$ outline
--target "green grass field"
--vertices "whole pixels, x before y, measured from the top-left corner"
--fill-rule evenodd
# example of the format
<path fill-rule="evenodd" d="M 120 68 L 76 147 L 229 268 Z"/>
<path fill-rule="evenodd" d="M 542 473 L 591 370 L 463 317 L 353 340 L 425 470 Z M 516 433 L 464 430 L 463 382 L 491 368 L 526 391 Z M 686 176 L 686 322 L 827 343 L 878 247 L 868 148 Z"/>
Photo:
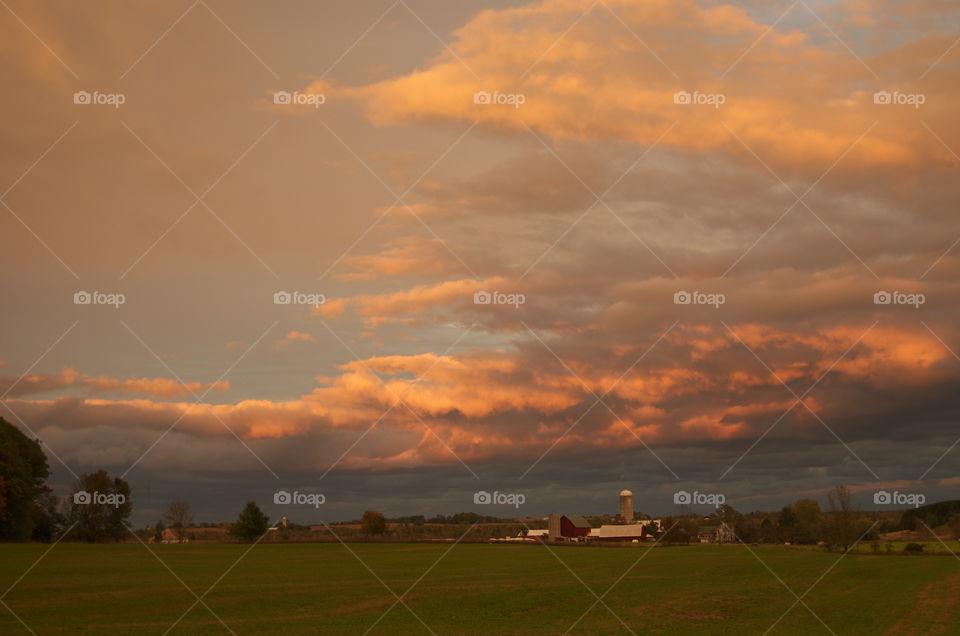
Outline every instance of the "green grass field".
<path fill-rule="evenodd" d="M 547 548 L 540 545 L 438 544 L 315 544 L 259 544 L 242 557 L 249 546 L 225 544 L 153 545 L 156 557 L 140 544 L 86 545 L 60 543 L 6 594 L 0 607 L 0 634 L 29 633 L 12 612 L 38 634 L 162 634 L 186 612 L 171 634 L 228 633 L 212 611 L 236 634 L 290 633 L 362 634 L 390 609 L 370 633 L 395 634 L 430 633 L 412 612 L 437 634 L 561 634 L 572 628 L 574 634 L 628 633 L 620 618 L 637 634 L 762 634 L 797 601 L 777 577 L 804 599 L 781 620 L 771 634 L 830 634 L 814 613 L 836 634 L 960 634 L 960 561 L 950 556 L 895 556 L 847 555 L 817 583 L 839 555 L 777 547 L 757 547 L 701 545 L 671 548 Z M 46 551 L 49 545 L 0 545 L 0 589 L 6 590 Z M 601 596 L 629 569 L 628 573 L 602 598 L 610 610 L 599 604 L 585 585 Z M 177 578 L 201 596 L 212 612 L 200 604 L 187 612 L 196 599 Z M 383 583 L 400 595 L 416 583 L 400 605 Z"/>

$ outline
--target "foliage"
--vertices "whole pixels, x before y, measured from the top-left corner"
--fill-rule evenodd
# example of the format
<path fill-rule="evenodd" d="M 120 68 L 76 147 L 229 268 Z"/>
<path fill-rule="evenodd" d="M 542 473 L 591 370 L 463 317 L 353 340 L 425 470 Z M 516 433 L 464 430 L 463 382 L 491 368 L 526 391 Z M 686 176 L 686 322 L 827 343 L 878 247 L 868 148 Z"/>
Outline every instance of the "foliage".
<path fill-rule="evenodd" d="M 932 529 L 948 523 L 953 515 L 960 513 L 960 500 L 951 500 L 926 505 L 905 511 L 901 518 L 901 529 L 916 530 L 923 528 L 924 523 Z"/>
<path fill-rule="evenodd" d="M 99 542 L 118 541 L 125 537 L 128 533 L 125 523 L 132 511 L 132 505 L 129 484 L 121 478 L 111 478 L 106 471 L 101 470 L 93 473 L 82 474 L 73 489 L 73 494 L 67 501 L 67 522 L 70 527 L 69 537 L 90 543 Z"/>
<path fill-rule="evenodd" d="M 794 535 L 795 542 L 803 544 L 815 543 L 824 537 L 824 520 L 819 503 L 811 499 L 801 499 L 790 506 L 796 520 Z"/>
<path fill-rule="evenodd" d="M 49 502 L 43 500 L 51 492 L 44 484 L 50 473 L 46 458 L 38 440 L 31 440 L 13 425 L 0 418 L 0 540 L 49 540 L 55 530 L 54 521 L 49 515 Z"/>
<path fill-rule="evenodd" d="M 269 517 L 265 515 L 255 502 L 249 501 L 239 515 L 238 520 L 231 526 L 230 531 L 231 535 L 236 537 L 243 541 L 249 542 L 254 540 L 265 534 L 269 526 Z"/>
<path fill-rule="evenodd" d="M 383 535 L 386 531 L 386 521 L 383 515 L 376 511 L 369 510 L 364 512 L 361 520 L 361 524 L 364 532 L 371 535 Z"/>

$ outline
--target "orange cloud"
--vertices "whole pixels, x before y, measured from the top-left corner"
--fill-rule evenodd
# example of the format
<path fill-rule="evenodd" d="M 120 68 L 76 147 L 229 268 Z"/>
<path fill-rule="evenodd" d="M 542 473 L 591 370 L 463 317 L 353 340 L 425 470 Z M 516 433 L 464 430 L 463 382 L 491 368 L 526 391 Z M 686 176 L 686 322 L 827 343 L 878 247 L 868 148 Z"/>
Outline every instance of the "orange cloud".
<path fill-rule="evenodd" d="M 313 335 L 295 330 L 291 330 L 282 338 L 277 340 L 275 344 L 279 347 L 286 347 L 299 342 L 314 343 L 318 342 Z"/>
<path fill-rule="evenodd" d="M 360 295 L 330 300 L 313 310 L 314 315 L 327 318 L 340 316 L 349 309 L 354 311 L 365 318 L 365 325 L 372 327 L 381 323 L 385 317 L 409 314 L 418 314 L 439 307 L 470 304 L 474 303 L 473 294 L 478 291 L 502 289 L 506 281 L 503 277 L 495 277 L 481 281 L 470 279 L 449 281 L 428 285 L 422 285 L 396 292 L 371 295 Z"/>
<path fill-rule="evenodd" d="M 737 6 L 698 3 L 693 0 L 614 0 L 597 5 L 590 0 L 547 0 L 517 8 L 483 11 L 457 31 L 449 53 L 441 54 L 422 70 L 367 86 L 333 87 L 324 80 L 322 89 L 366 102 L 368 116 L 376 125 L 440 121 L 479 122 L 487 127 L 527 135 L 527 126 L 560 140 L 629 140 L 642 146 L 656 142 L 673 123 L 677 125 L 660 143 L 687 150 L 728 152 L 755 161 L 728 129 L 772 163 L 788 166 L 814 166 L 821 172 L 849 149 L 872 125 L 879 124 L 844 161 L 863 166 L 896 166 L 952 162 L 952 157 L 918 122 L 916 108 L 874 104 L 874 91 L 916 91 L 918 70 L 932 63 L 943 51 L 938 42 L 914 33 L 912 42 L 889 55 L 863 56 L 869 70 L 825 29 L 791 30 L 780 25 L 770 30 Z M 922 118 L 935 130 L 950 129 L 958 88 L 945 75 L 932 74 L 922 86 L 927 96 Z M 719 108 L 674 103 L 679 91 L 725 97 Z M 524 96 L 521 106 L 474 103 L 474 95 L 480 91 Z"/>
<path fill-rule="evenodd" d="M 451 450 L 466 461 L 500 457 L 534 459 L 563 436 L 557 449 L 616 448 L 654 444 L 698 443 L 756 437 L 793 405 L 793 415 L 784 425 L 813 418 L 783 386 L 726 331 L 713 325 L 692 325 L 661 343 L 663 358 L 648 359 L 620 378 L 639 347 L 618 347 L 618 360 L 606 352 L 566 357 L 580 379 L 538 349 L 474 351 L 457 355 L 432 354 L 379 356 L 343 364 L 338 376 L 318 378 L 320 385 L 310 393 L 289 401 L 251 400 L 221 404 L 100 399 L 10 400 L 25 419 L 44 422 L 69 414 L 57 427 L 74 431 L 130 425 L 159 434 L 176 421 L 178 434 L 211 438 L 236 435 L 249 440 L 295 440 L 319 435 L 323 449 L 344 449 L 373 425 L 384 440 L 345 459 L 345 466 L 370 470 L 454 462 Z M 831 410 L 844 409 L 855 387 L 898 389 L 895 381 L 922 370 L 930 381 L 948 381 L 958 370 L 935 363 L 946 359 L 941 345 L 920 333 L 892 327 L 878 327 L 848 353 L 849 364 L 841 362 L 806 401 L 811 410 L 829 419 Z M 802 387 L 812 384 L 865 331 L 858 325 L 800 333 L 747 324 L 733 327 L 785 380 L 796 379 Z M 57 378 L 63 386 L 84 385 L 96 390 L 154 391 L 165 396 L 176 389 L 169 381 L 114 381 L 68 372 Z M 697 342 L 726 337 L 731 346 L 702 349 Z M 323 468 L 339 454 L 316 460 L 312 468 Z M 606 406 L 596 404 L 592 392 L 605 395 Z"/>
<path fill-rule="evenodd" d="M 102 375 L 96 376 L 81 374 L 69 367 L 65 367 L 60 374 L 36 374 L 25 376 L 17 382 L 17 378 L 11 376 L 0 378 L 0 388 L 6 387 L 12 397 L 75 388 L 91 393 L 109 392 L 113 391 L 131 394 L 137 394 L 160 398 L 168 398 L 194 394 L 201 394 L 208 391 L 228 391 L 231 384 L 227 381 L 219 381 L 210 383 L 198 382 L 188 382 L 182 383 L 178 380 L 169 378 L 140 378 L 123 380 Z"/>
<path fill-rule="evenodd" d="M 449 262 L 449 254 L 438 239 L 426 240 L 407 238 L 390 241 L 384 250 L 377 254 L 351 256 L 343 260 L 345 265 L 354 269 L 354 271 L 341 274 L 337 277 L 346 280 L 364 280 L 384 276 L 394 276 L 413 273 L 418 274 L 447 274 L 452 272 Z M 457 272 L 462 271 L 462 266 L 458 266 Z"/>

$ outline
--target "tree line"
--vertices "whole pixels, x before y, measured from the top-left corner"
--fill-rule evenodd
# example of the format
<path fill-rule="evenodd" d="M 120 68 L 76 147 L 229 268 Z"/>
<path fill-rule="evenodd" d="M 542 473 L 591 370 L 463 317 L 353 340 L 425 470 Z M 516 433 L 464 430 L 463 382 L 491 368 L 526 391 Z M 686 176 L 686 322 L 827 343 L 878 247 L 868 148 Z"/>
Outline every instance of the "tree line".
<path fill-rule="evenodd" d="M 79 475 L 69 496 L 57 498 L 46 483 L 51 471 L 39 440 L 31 440 L 17 428 L 0 417 L 0 541 L 49 541 L 60 539 L 94 542 L 120 541 L 131 538 L 128 522 L 133 505 L 129 483 L 102 470 Z M 775 543 L 820 544 L 845 550 L 859 540 L 876 541 L 880 534 L 900 529 L 917 530 L 948 525 L 960 536 L 960 501 L 939 502 L 901 513 L 862 512 L 855 508 L 849 488 L 838 486 L 828 493 L 826 512 L 814 499 L 804 498 L 782 508 L 778 513 L 755 512 L 742 514 L 725 503 L 707 518 L 689 513 L 663 519 L 656 536 L 664 544 L 696 541 L 701 526 L 724 524 L 738 540 L 747 543 Z M 426 518 L 422 515 L 388 518 L 379 512 L 368 510 L 350 527 L 336 523 L 324 531 L 339 537 L 386 537 L 398 539 L 437 538 L 457 535 L 472 524 L 498 524 L 476 527 L 473 538 L 513 536 L 527 528 L 544 527 L 541 521 L 527 523 L 469 512 Z M 194 527 L 192 509 L 186 501 L 172 501 L 161 519 L 145 535 L 156 542 L 164 541 L 169 529 L 175 542 L 188 540 L 187 529 Z M 269 518 L 253 500 L 245 505 L 234 523 L 202 524 L 211 527 L 226 527 L 232 537 L 242 541 L 256 541 L 271 529 Z M 288 522 L 281 530 L 281 536 L 309 533 L 311 528 Z M 591 526 L 617 521 L 615 517 L 590 517 Z M 640 512 L 637 519 L 650 519 Z M 143 539 L 143 531 L 135 535 Z"/>
<path fill-rule="evenodd" d="M 716 512 L 707 517 L 696 515 L 680 515 L 663 519 L 661 524 L 664 534 L 660 539 L 663 543 L 686 543 L 697 540 L 701 527 L 725 524 L 732 532 L 732 540 L 747 543 L 771 543 L 816 544 L 832 549 L 847 550 L 858 542 L 870 542 L 877 550 L 880 535 L 899 530 L 918 530 L 925 526 L 930 529 L 947 524 L 956 534 L 960 535 L 960 502 L 944 502 L 902 512 L 869 512 L 860 510 L 854 505 L 850 489 L 840 484 L 827 493 L 827 507 L 824 511 L 818 501 L 808 498 L 800 499 L 784 507 L 777 513 L 757 512 L 742 514 L 727 504 L 719 506 Z"/>
<path fill-rule="evenodd" d="M 46 482 L 50 475 L 47 459 L 39 441 L 30 439 L 14 426 L 0 417 L 0 541 L 37 541 L 70 540 L 90 542 L 114 542 L 130 539 L 132 531 L 127 522 L 132 512 L 133 503 L 129 484 L 121 477 L 112 477 L 104 470 L 79 475 L 69 496 L 62 498 L 55 496 Z M 241 512 L 236 523 L 230 525 L 231 534 L 241 540 L 252 540 L 268 531 L 269 519 L 254 502 L 249 502 Z M 179 540 L 183 540 L 192 521 L 190 505 L 183 501 L 173 501 L 163 517 Z M 160 534 L 164 524 L 159 521 L 155 529 Z"/>

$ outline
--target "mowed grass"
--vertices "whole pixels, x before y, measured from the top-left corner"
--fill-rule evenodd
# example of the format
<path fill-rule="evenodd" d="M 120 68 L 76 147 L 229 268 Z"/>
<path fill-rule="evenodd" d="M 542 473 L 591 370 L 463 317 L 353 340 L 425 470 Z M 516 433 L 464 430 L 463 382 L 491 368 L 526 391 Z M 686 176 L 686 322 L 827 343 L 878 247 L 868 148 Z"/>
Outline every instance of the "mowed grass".
<path fill-rule="evenodd" d="M 18 580 L 50 546 L 26 544 L 0 544 L 0 595 L 16 582 L 0 603 L 0 634 L 30 633 L 13 613 L 38 634 L 163 634 L 178 621 L 169 634 L 228 634 L 224 623 L 237 634 L 360 633 L 401 634 L 429 633 L 446 634 L 603 634 L 629 633 L 623 622 L 636 634 L 762 634 L 778 621 L 771 634 L 829 634 L 853 634 L 916 634 L 959 633 L 960 563 L 955 557 L 849 555 L 838 561 L 838 554 L 774 547 L 696 545 L 685 547 L 573 548 L 536 545 L 430 544 L 263 544 L 255 546 L 222 544 L 159 545 L 148 548 L 139 544 L 85 545 L 60 543 Z M 196 600 L 186 586 L 204 600 L 191 609 Z M 386 586 L 404 598 L 399 604 Z M 800 604 L 784 584 L 804 599 Z"/>

